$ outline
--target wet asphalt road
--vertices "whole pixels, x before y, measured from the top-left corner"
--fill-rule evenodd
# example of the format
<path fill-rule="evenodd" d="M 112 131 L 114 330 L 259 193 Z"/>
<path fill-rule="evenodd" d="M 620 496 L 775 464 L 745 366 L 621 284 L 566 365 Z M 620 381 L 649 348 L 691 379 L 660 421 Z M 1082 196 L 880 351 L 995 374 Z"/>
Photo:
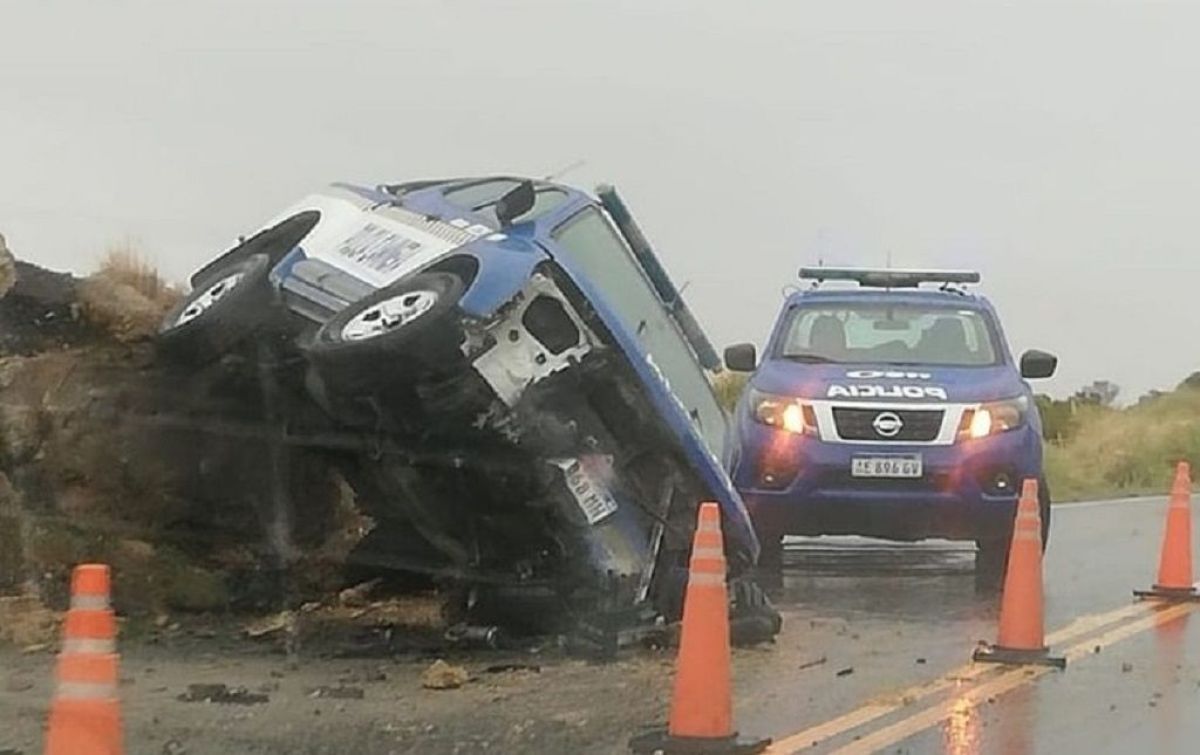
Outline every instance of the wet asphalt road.
<path fill-rule="evenodd" d="M 741 731 L 775 738 L 772 752 L 1001 753 L 1200 753 L 1200 643 L 1200 604 L 1173 608 L 1133 602 L 1131 591 L 1154 580 L 1166 499 L 1056 506 L 1045 572 L 1047 640 L 1071 658 L 1066 671 L 1014 670 L 968 662 L 977 641 L 995 640 L 998 594 L 977 592 L 973 575 L 973 545 L 937 542 L 908 545 L 840 538 L 790 541 L 783 580 L 775 595 L 786 620 L 774 644 L 734 650 L 735 716 Z M 452 655 L 475 679 L 461 689 L 445 692 L 422 689 L 420 678 L 431 656 L 340 658 L 308 646 L 294 665 L 275 644 L 245 641 L 236 620 L 213 630 L 123 638 L 122 707 L 129 755 L 185 752 L 189 755 L 359 753 L 378 755 L 493 753 L 626 753 L 629 736 L 665 720 L 671 691 L 672 651 L 626 650 L 615 663 L 592 664 L 551 651 L 477 652 Z M 52 656 L 0 649 L 0 751 L 37 752 L 52 684 Z M 253 707 L 183 704 L 177 695 L 194 682 L 217 682 L 269 690 L 270 702 Z M 363 689 L 362 700 L 314 699 L 311 689 L 348 679 Z M 492 674 L 489 665 L 535 663 L 541 671 Z"/>
<path fill-rule="evenodd" d="M 999 596 L 975 590 L 971 545 L 943 542 L 903 545 L 844 538 L 789 541 L 783 583 L 774 596 L 785 612 L 786 626 L 773 654 L 740 653 L 736 664 L 738 724 L 743 731 L 774 736 L 777 752 L 876 751 L 910 753 L 1020 753 L 1101 752 L 1200 753 L 1200 643 L 1200 621 L 1187 607 L 1159 616 L 1160 605 L 1132 602 L 1130 589 L 1147 587 L 1155 575 L 1165 507 L 1165 498 L 1057 505 L 1045 565 L 1045 625 L 1052 647 L 1071 652 L 1069 669 L 1030 676 L 1024 671 L 967 663 L 976 640 L 994 640 Z M 850 713 L 859 721 L 838 720 Z"/>

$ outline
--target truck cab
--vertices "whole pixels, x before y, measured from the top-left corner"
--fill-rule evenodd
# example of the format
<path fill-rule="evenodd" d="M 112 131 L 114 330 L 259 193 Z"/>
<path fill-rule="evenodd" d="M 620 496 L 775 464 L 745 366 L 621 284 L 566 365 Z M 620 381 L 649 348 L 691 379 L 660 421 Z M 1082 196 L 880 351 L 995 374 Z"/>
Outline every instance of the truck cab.
<path fill-rule="evenodd" d="M 1023 479 L 1039 480 L 1044 544 L 1048 535 L 1050 498 L 1043 475 L 1041 422 L 1028 380 L 1052 376 L 1058 361 L 1053 355 L 1032 349 L 1016 361 L 1005 338 L 997 314 L 987 299 L 964 288 L 980 280 L 975 272 L 805 268 L 800 275 L 813 286 L 788 295 L 759 362 L 754 345 L 740 344 L 726 349 L 725 364 L 732 370 L 753 372 L 735 410 L 735 441 L 730 458 L 731 474 L 750 511 L 763 548 L 762 565 L 778 565 L 784 535 L 857 535 L 906 541 L 936 537 L 977 542 L 977 574 L 986 577 L 1002 572 Z"/>

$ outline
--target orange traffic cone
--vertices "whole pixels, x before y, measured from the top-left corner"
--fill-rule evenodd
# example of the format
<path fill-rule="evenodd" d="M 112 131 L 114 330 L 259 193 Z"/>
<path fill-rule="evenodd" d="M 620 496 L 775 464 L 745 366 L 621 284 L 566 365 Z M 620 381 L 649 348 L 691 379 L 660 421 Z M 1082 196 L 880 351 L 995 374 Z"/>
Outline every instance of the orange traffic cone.
<path fill-rule="evenodd" d="M 63 644 L 57 667 L 57 691 L 50 710 L 44 755 L 120 755 L 123 751 L 117 685 L 118 656 L 115 651 L 116 621 L 109 602 L 110 574 L 107 565 L 85 564 L 75 568 L 72 579 L 70 608 L 65 618 Z"/>
<path fill-rule="evenodd" d="M 685 597 L 679 650 L 668 727 L 635 737 L 629 744 L 634 753 L 733 753 L 749 755 L 762 752 L 770 743 L 770 739 L 740 740 L 733 726 L 731 678 L 731 658 L 725 561 L 719 509 L 716 503 L 703 503 L 700 507 L 689 568 L 689 579 Z"/>
<path fill-rule="evenodd" d="M 1014 525 L 1003 589 L 998 640 L 996 644 L 976 650 L 972 658 L 977 661 L 1017 664 L 1038 664 L 1065 668 L 1066 658 L 1050 656 L 1044 640 L 1042 549 L 1038 486 L 1037 479 L 1025 479 Z"/>
<path fill-rule="evenodd" d="M 1192 567 L 1190 501 L 1191 491 L 1190 468 L 1187 462 L 1182 461 L 1178 463 L 1170 495 L 1157 581 L 1150 590 L 1134 591 L 1135 596 L 1161 598 L 1173 600 L 1200 600 L 1200 596 L 1193 582 Z"/>

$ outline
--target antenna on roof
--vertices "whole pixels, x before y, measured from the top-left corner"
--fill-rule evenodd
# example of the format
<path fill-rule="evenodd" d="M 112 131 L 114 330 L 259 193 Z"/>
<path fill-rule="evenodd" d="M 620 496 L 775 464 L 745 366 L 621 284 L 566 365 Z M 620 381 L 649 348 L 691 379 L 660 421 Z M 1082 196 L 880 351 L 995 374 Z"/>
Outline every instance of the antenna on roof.
<path fill-rule="evenodd" d="M 587 164 L 585 159 L 579 159 L 543 177 L 543 180 L 550 181 L 556 181 L 564 175 Z"/>

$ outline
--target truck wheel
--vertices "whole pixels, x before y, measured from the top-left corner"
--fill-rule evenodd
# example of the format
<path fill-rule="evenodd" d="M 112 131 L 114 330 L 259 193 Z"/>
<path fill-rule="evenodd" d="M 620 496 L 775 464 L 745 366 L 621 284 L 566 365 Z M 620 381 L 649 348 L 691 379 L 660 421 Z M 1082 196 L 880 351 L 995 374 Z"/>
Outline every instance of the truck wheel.
<path fill-rule="evenodd" d="M 998 538 L 981 538 L 976 540 L 977 548 L 975 563 L 976 585 L 982 588 L 997 589 L 1002 583 L 1006 572 L 1008 555 L 1011 544 L 1011 528 L 1005 536 Z M 1043 554 L 1048 546 L 1051 518 L 1051 498 L 1048 486 L 1044 480 L 1039 480 L 1039 514 L 1041 526 L 1041 544 Z"/>
<path fill-rule="evenodd" d="M 335 391 L 355 393 L 383 387 L 395 378 L 420 372 L 448 372 L 461 362 L 462 331 L 452 314 L 466 287 L 459 276 L 447 273 L 418 274 L 376 292 L 352 304 L 330 319 L 315 335 L 305 349 L 310 360 L 329 386 Z"/>
<path fill-rule="evenodd" d="M 782 571 L 784 550 L 783 545 L 783 534 L 768 531 L 757 533 L 760 544 L 760 552 L 757 564 L 758 570 L 763 573 L 774 574 Z"/>
<path fill-rule="evenodd" d="M 734 645 L 745 646 L 772 641 L 782 628 L 782 617 L 761 587 L 752 580 L 743 577 L 730 580 L 729 587 L 731 601 L 730 616 L 731 641 Z"/>
<path fill-rule="evenodd" d="M 977 550 L 975 556 L 975 582 L 977 588 L 988 590 L 998 589 L 1003 583 L 1007 562 L 1010 538 L 983 538 L 976 540 Z"/>
<path fill-rule="evenodd" d="M 234 346 L 256 332 L 275 315 L 269 276 L 270 265 L 267 255 L 255 254 L 209 276 L 168 313 L 159 329 L 157 344 L 159 351 L 171 361 L 192 366 L 199 366 L 217 359 Z"/>
<path fill-rule="evenodd" d="M 1051 512 L 1051 496 L 1049 488 L 1045 480 L 1041 479 L 1039 482 L 1039 512 L 1041 524 L 1041 531 L 1042 549 L 1044 554 L 1047 547 L 1050 534 Z"/>

